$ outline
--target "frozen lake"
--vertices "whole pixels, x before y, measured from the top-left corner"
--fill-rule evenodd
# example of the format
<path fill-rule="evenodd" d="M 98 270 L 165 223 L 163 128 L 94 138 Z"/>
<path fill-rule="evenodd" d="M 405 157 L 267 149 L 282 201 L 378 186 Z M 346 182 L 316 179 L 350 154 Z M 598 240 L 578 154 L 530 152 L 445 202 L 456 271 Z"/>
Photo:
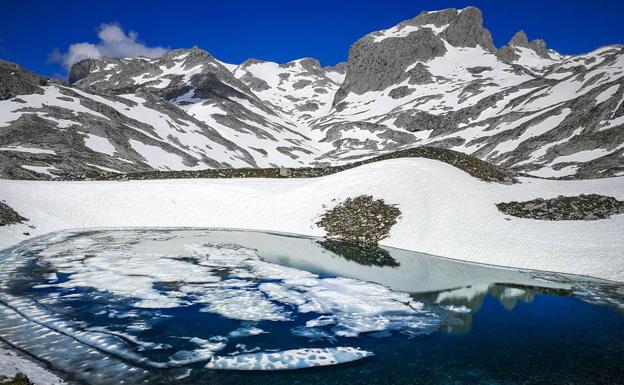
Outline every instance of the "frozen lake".
<path fill-rule="evenodd" d="M 289 384 L 293 383 L 312 384 L 551 384 L 620 383 L 624 377 L 624 290 L 621 285 L 593 279 L 542 272 L 516 270 L 461 262 L 399 249 L 364 249 L 325 239 L 252 231 L 200 229 L 122 229 L 118 230 L 73 230 L 42 236 L 0 253 L 0 338 L 42 360 L 67 378 L 95 384 L 143 383 L 158 384 Z"/>

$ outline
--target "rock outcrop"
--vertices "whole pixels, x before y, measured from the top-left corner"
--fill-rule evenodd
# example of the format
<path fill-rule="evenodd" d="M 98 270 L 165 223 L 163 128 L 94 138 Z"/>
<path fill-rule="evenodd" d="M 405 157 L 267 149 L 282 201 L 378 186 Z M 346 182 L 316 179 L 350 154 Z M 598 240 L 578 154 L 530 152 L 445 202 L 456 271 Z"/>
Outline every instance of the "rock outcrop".
<path fill-rule="evenodd" d="M 540 198 L 524 202 L 516 202 L 500 203 L 496 205 L 499 210 L 508 215 L 523 218 L 558 221 L 563 220 L 590 220 L 605 219 L 613 215 L 624 213 L 624 202 L 618 200 L 612 197 L 604 196 L 596 194 L 581 195 L 572 197 L 560 196 L 556 198 L 548 199 L 544 199 Z"/>
<path fill-rule="evenodd" d="M 49 81 L 48 79 L 26 70 L 18 65 L 0 59 L 0 101 L 5 100 L 22 95 L 29 95 L 34 93 L 43 94 L 43 89 L 40 87 L 47 85 Z"/>
<path fill-rule="evenodd" d="M 28 220 L 23 217 L 13 209 L 5 203 L 0 201 L 0 226 L 2 226 L 20 223 Z"/>

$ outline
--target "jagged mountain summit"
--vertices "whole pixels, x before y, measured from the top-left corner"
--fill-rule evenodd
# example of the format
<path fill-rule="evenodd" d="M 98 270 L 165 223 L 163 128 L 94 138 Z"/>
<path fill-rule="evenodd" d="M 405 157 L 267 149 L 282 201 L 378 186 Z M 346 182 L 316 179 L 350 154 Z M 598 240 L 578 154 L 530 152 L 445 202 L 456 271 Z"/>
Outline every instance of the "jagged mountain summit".
<path fill-rule="evenodd" d="M 366 35 L 350 48 L 348 62 L 325 68 L 311 57 L 282 64 L 250 59 L 239 65 L 225 64 L 199 48 L 173 50 L 159 58 L 87 59 L 73 65 L 67 84 L 38 76 L 11 63 L 0 62 L 0 176 L 16 178 L 46 178 L 95 171 L 119 172 L 241 167 L 291 167 L 341 164 L 391 151 L 424 145 L 448 148 L 470 154 L 501 166 L 542 177 L 587 178 L 624 175 L 624 48 L 620 45 L 606 46 L 584 55 L 564 56 L 549 48 L 542 39 L 530 40 L 521 30 L 505 45 L 497 49 L 477 7 L 423 13 L 391 28 Z"/>

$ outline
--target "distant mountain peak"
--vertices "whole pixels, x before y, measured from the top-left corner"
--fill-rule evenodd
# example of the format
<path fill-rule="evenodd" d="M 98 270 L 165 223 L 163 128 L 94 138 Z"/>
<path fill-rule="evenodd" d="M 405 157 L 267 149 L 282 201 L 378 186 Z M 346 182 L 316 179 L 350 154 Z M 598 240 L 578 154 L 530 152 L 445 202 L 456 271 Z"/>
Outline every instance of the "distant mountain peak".
<path fill-rule="evenodd" d="M 529 45 L 529 41 L 526 33 L 522 30 L 517 31 L 510 40 L 508 44 L 508 45 L 512 46 L 521 47 L 528 47 Z"/>

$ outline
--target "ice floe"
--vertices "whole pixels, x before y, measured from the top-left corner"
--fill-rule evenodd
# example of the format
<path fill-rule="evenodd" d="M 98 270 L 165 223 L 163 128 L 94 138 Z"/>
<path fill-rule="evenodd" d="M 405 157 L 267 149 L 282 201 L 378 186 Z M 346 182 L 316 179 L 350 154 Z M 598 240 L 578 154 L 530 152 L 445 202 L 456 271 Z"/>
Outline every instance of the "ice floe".
<path fill-rule="evenodd" d="M 316 348 L 296 349 L 270 353 L 264 353 L 242 354 L 228 357 L 226 356 L 216 356 L 205 366 L 208 368 L 234 370 L 287 370 L 308 368 L 312 367 L 333 365 L 355 361 L 374 355 L 372 352 L 350 347 L 337 347 L 333 348 Z"/>

